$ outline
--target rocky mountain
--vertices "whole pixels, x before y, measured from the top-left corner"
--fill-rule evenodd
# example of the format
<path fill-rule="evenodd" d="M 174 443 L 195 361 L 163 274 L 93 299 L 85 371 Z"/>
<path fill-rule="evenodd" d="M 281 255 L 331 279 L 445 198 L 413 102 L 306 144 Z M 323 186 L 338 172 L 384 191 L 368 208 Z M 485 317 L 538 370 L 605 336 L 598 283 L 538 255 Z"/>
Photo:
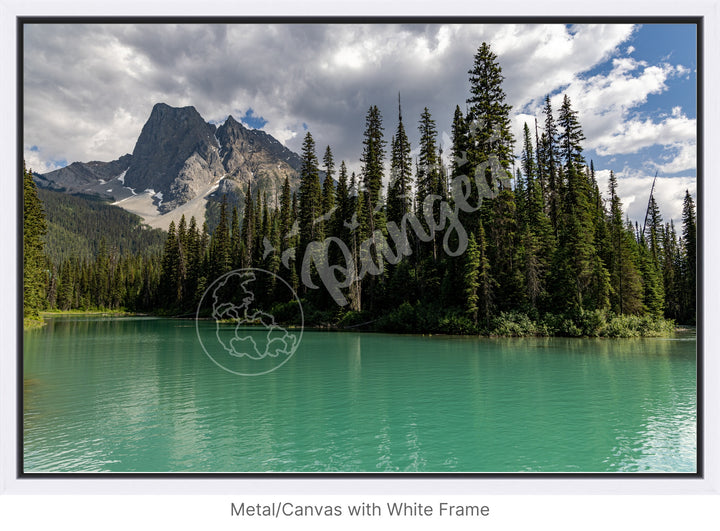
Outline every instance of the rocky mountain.
<path fill-rule="evenodd" d="M 155 105 L 148 120 L 145 124 L 136 143 L 125 179 L 125 185 L 136 190 L 155 190 L 155 196 L 161 212 L 167 212 L 195 197 L 200 191 L 224 176 L 225 172 L 220 161 L 219 150 L 215 136 L 215 126 L 205 122 L 194 107 L 174 108 L 162 103 Z"/>
<path fill-rule="evenodd" d="M 278 198 L 285 178 L 289 179 L 294 189 L 299 183 L 300 157 L 264 131 L 247 128 L 231 116 L 219 127 L 205 121 L 194 107 L 175 108 L 159 102 L 154 107 L 140 134 L 132 154 L 127 154 L 112 162 L 75 162 L 64 168 L 35 177 L 38 186 L 73 194 L 85 194 L 111 200 L 125 209 L 140 215 L 152 226 L 167 228 L 169 220 L 184 214 L 203 215 L 206 200 L 226 195 L 240 204 L 249 184 L 252 192 L 263 191 L 273 203 Z"/>
<path fill-rule="evenodd" d="M 127 154 L 112 162 L 105 162 L 95 161 L 86 163 L 80 162 L 74 162 L 67 166 L 44 175 L 38 174 L 33 175 L 39 187 L 76 194 L 82 194 L 93 195 L 108 198 L 115 198 L 119 194 L 123 197 L 132 193 L 128 190 L 114 190 L 109 192 L 107 183 L 120 177 L 119 188 L 123 188 L 122 177 L 130 165 L 131 155 Z"/>

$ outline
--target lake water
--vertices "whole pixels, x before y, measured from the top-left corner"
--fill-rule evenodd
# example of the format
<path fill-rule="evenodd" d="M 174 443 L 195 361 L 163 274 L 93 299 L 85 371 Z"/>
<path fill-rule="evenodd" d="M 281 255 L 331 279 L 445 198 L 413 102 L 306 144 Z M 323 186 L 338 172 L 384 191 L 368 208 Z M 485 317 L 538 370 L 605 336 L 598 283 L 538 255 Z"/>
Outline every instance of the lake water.
<path fill-rule="evenodd" d="M 53 317 L 45 327 L 24 333 L 24 472 L 633 472 L 696 472 L 696 342 L 694 334 L 658 339 L 610 340 L 547 338 L 503 339 L 412 336 L 306 330 L 296 353 L 281 368 L 258 377 L 238 376 L 220 369 L 200 348 L 193 321 L 146 318 Z"/>

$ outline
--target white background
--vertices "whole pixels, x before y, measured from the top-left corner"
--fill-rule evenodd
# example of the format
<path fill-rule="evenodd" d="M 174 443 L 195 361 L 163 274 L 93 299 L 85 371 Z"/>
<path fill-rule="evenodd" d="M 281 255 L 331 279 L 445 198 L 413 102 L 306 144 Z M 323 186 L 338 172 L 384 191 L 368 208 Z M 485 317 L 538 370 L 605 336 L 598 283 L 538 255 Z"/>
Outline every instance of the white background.
<path fill-rule="evenodd" d="M 2 297 L 0 331 L 0 525 L 5 529 L 147 529 L 155 527 L 178 529 L 285 529 L 293 525 L 318 529 L 365 529 L 369 526 L 434 529 L 444 525 L 453 529 L 613 529 L 647 528 L 658 530 L 693 527 L 708 528 L 708 522 L 720 522 L 720 366 L 715 338 L 699 337 L 705 349 L 705 477 L 701 479 L 531 479 L 504 480 L 480 479 L 409 480 L 405 479 L 191 480 L 126 479 L 122 480 L 16 480 L 16 366 L 17 344 L 16 286 L 20 273 L 16 269 L 17 185 L 21 182 L 17 173 L 16 116 L 16 17 L 22 15 L 196 15 L 477 15 L 597 16 L 700 15 L 705 16 L 704 115 L 705 174 L 698 195 L 698 211 L 704 236 L 704 321 L 711 334 L 718 320 L 719 282 L 714 274 L 718 260 L 716 201 L 720 197 L 714 170 L 720 163 L 716 148 L 720 144 L 719 123 L 720 0 L 673 2 L 662 1 L 550 2 L 463 2 L 454 0 L 420 5 L 416 2 L 365 1 L 354 6 L 322 1 L 251 2 L 143 1 L 80 1 L 0 0 L 0 216 L 2 260 L 0 264 L 0 293 Z M 402 500 L 438 505 L 440 501 L 490 506 L 490 516 L 483 518 L 369 518 L 288 518 L 273 520 L 230 516 L 230 504 L 286 501 L 301 505 L 341 505 Z"/>

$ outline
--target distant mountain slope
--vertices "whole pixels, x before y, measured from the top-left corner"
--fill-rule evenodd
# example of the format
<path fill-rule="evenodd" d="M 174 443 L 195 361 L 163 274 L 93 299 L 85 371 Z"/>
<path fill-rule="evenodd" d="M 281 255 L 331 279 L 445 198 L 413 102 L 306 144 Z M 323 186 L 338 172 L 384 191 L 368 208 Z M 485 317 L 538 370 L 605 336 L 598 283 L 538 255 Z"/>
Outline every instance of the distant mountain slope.
<path fill-rule="evenodd" d="M 103 198 L 117 200 L 132 195 L 131 191 L 124 187 L 124 176 L 130 165 L 132 156 L 127 154 L 114 161 L 110 162 L 95 161 L 86 163 L 80 162 L 74 162 L 68 166 L 45 174 L 34 174 L 34 178 L 39 187 L 75 194 L 92 195 Z"/>
<path fill-rule="evenodd" d="M 48 231 L 45 237 L 46 251 L 52 262 L 56 264 L 73 255 L 88 259 L 94 257 L 103 238 L 108 249 L 114 249 L 121 254 L 128 252 L 133 254 L 146 255 L 158 253 L 162 251 L 166 235 L 162 230 L 150 229 L 143 225 L 141 218 L 120 208 L 93 197 L 69 195 L 65 193 L 40 188 L 37 193 L 43 203 L 48 223 Z"/>

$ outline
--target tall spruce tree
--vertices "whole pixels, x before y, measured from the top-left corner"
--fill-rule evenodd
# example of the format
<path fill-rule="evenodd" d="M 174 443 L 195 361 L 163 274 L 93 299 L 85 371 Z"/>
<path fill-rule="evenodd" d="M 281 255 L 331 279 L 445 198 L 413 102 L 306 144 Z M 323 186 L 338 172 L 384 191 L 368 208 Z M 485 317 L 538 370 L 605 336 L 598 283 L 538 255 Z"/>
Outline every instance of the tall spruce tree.
<path fill-rule="evenodd" d="M 304 141 L 302 151 L 302 163 L 300 175 L 299 202 L 299 214 L 301 245 L 302 249 L 312 241 L 321 239 L 319 232 L 319 227 L 315 220 L 322 214 L 322 193 L 319 180 L 318 161 L 315 149 L 315 143 L 311 133 L 307 132 Z"/>
<path fill-rule="evenodd" d="M 665 297 L 665 303 L 664 312 L 667 317 L 677 320 L 681 319 L 681 302 L 683 287 L 681 282 L 682 278 L 681 267 L 681 253 L 673 220 L 665 224 L 663 231 L 663 259 L 662 268 Z"/>
<path fill-rule="evenodd" d="M 565 164 L 559 176 L 565 175 L 561 215 L 562 219 L 558 232 L 558 251 L 556 255 L 554 292 L 558 306 L 565 300 L 573 311 L 605 309 L 609 302 L 610 283 L 608 273 L 599 255 L 595 243 L 595 206 L 592 198 L 590 178 L 584 167 L 581 142 L 584 136 L 576 115 L 570 104 L 570 100 L 566 96 L 560 114 L 559 123 L 562 128 L 560 136 Z"/>
<path fill-rule="evenodd" d="M 468 246 L 465 252 L 463 277 L 465 304 L 465 313 L 472 318 L 473 322 L 477 324 L 478 319 L 479 297 L 478 291 L 479 289 L 479 283 L 478 279 L 480 271 L 480 252 L 476 243 L 475 234 L 471 232 L 468 239 Z"/>
<path fill-rule="evenodd" d="M 322 192 L 323 214 L 327 215 L 331 212 L 335 205 L 335 190 L 334 183 L 335 165 L 334 160 L 330 146 L 327 146 L 323 158 L 323 162 L 325 170 L 325 180 L 323 181 Z"/>
<path fill-rule="evenodd" d="M 168 230 L 168 235 L 165 244 L 162 261 L 162 270 L 160 280 L 160 284 L 159 295 L 162 308 L 167 309 L 176 309 L 177 303 L 178 272 L 177 269 L 179 254 L 179 250 L 174 221 L 171 221 Z"/>
<path fill-rule="evenodd" d="M 383 135 L 382 117 L 377 106 L 373 105 L 369 109 L 366 116 L 365 130 L 363 136 L 363 150 L 361 159 L 362 167 L 362 175 L 368 214 L 372 231 L 383 228 L 382 223 L 383 218 L 380 211 L 382 196 L 383 167 L 385 154 L 385 142 Z"/>
<path fill-rule="evenodd" d="M 241 263 L 241 268 L 249 268 L 253 266 L 254 256 L 254 244 L 256 237 L 256 220 L 254 203 L 250 183 L 248 183 L 245 196 L 241 235 L 242 256 Z"/>
<path fill-rule="evenodd" d="M 388 221 L 393 221 L 399 225 L 402 218 L 412 209 L 412 171 L 411 148 L 403 123 L 400 101 L 398 101 L 398 124 L 396 132 L 391 141 L 391 175 L 388 189 L 387 210 Z"/>
<path fill-rule="evenodd" d="M 302 163 L 300 175 L 299 202 L 298 208 L 299 212 L 299 235 L 300 239 L 299 246 L 299 256 L 303 256 L 306 248 L 309 243 L 323 240 L 322 226 L 317 220 L 322 214 L 322 192 L 319 179 L 318 161 L 315 149 L 315 143 L 311 133 L 307 132 L 303 144 L 301 159 Z M 302 260 L 296 260 L 298 275 L 302 266 Z M 303 293 L 307 292 L 304 283 L 301 288 Z"/>
<path fill-rule="evenodd" d="M 514 157 L 513 152 L 514 141 L 510 126 L 510 116 L 511 106 L 505 102 L 506 96 L 502 86 L 504 78 L 501 67 L 489 45 L 483 42 L 475 55 L 473 66 L 469 71 L 470 89 L 471 96 L 467 101 L 469 107 L 466 121 L 469 132 L 468 155 L 472 176 L 483 163 L 489 163 L 484 171 L 488 184 L 492 187 L 504 187 L 513 177 L 510 171 Z"/>
<path fill-rule="evenodd" d="M 549 95 L 545 98 L 545 105 L 543 112 L 545 116 L 544 125 L 544 130 L 538 143 L 538 166 L 539 178 L 545 185 L 544 193 L 546 200 L 547 210 L 556 239 L 559 232 L 559 219 L 562 208 L 563 184 L 558 171 L 558 166 L 560 158 L 557 144 L 558 132 Z"/>
<path fill-rule="evenodd" d="M 220 215 L 219 222 L 213 234 L 212 244 L 210 252 L 211 270 L 211 276 L 213 280 L 230 271 L 231 265 L 231 251 L 230 230 L 227 209 L 227 196 L 223 194 L 220 210 Z"/>
<path fill-rule="evenodd" d="M 682 220 L 683 224 L 682 241 L 682 265 L 681 269 L 683 292 L 681 315 L 682 320 L 689 324 L 694 324 L 696 320 L 697 263 L 697 226 L 695 205 L 691 195 L 686 191 L 683 205 Z"/>
<path fill-rule="evenodd" d="M 416 180 L 417 192 L 417 215 L 425 223 L 425 219 L 428 215 L 436 220 L 438 216 L 438 203 L 433 201 L 434 212 L 424 212 L 424 203 L 427 195 L 438 195 L 442 197 L 441 190 L 441 180 L 437 144 L 437 131 L 435 122 L 432 118 L 429 109 L 425 107 L 420 118 L 419 125 L 420 141 Z M 427 272 L 433 269 L 438 257 L 437 233 L 433 239 L 427 247 L 429 253 L 433 260 L 433 264 L 428 264 L 429 268 L 425 268 Z"/>
<path fill-rule="evenodd" d="M 609 267 L 610 283 L 612 287 L 610 295 L 611 309 L 615 312 L 621 314 L 627 313 L 636 314 L 641 312 L 642 306 L 642 280 L 637 267 L 637 261 L 635 240 L 624 224 L 623 219 L 622 204 L 617 193 L 617 179 L 611 170 L 609 181 L 610 209 L 608 221 L 611 251 Z"/>
<path fill-rule="evenodd" d="M 558 124 L 561 128 L 561 132 L 559 136 L 559 141 L 562 157 L 564 161 L 566 170 L 569 174 L 573 167 L 577 173 L 585 162 L 582 155 L 582 143 L 585 139 L 582 129 L 577 116 L 578 113 L 572 107 L 570 99 L 565 93 L 559 113 Z"/>
<path fill-rule="evenodd" d="M 38 196 L 37 189 L 32 177 L 32 172 L 27 170 L 23 164 L 23 315 L 27 318 L 37 318 L 44 305 L 45 263 L 43 238 L 47 230 L 47 223 L 42 204 Z"/>

